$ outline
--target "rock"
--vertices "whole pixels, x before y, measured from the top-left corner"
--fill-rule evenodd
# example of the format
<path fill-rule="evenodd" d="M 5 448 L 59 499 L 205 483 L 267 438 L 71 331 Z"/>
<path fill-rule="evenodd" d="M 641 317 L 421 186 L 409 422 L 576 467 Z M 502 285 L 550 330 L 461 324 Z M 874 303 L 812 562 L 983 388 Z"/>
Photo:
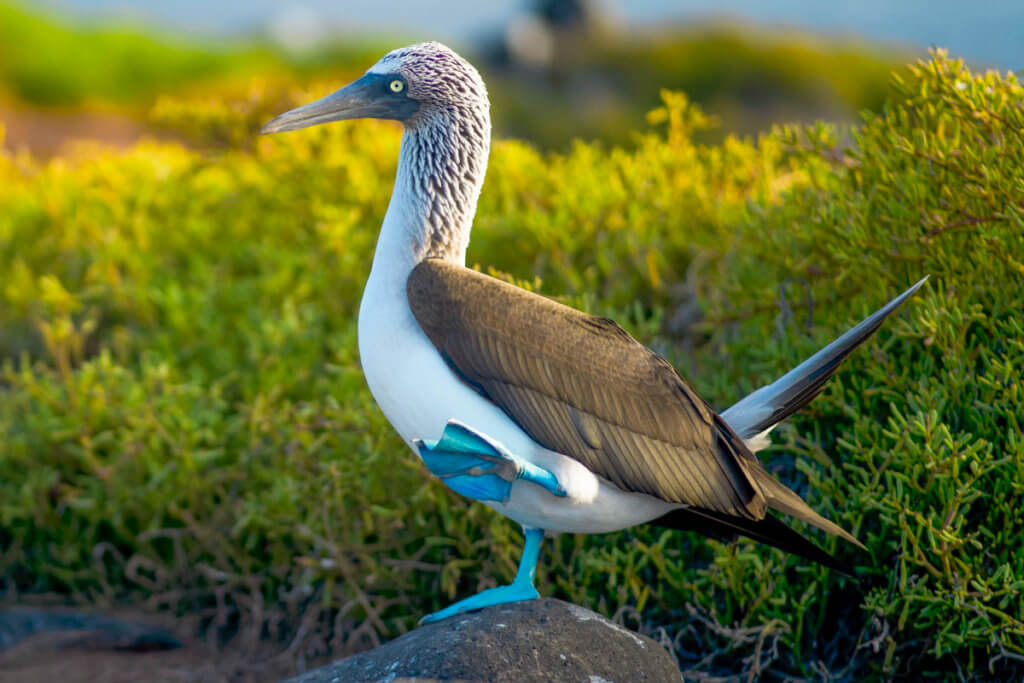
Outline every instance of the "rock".
<path fill-rule="evenodd" d="M 181 648 L 183 644 L 169 631 L 151 625 L 80 612 L 37 609 L 8 609 L 0 611 L 0 650 L 4 650 L 34 636 L 49 635 L 47 642 L 54 641 L 60 645 L 49 644 L 52 649 L 86 648 L 92 650 L 111 650 L 141 652 Z"/>
<path fill-rule="evenodd" d="M 682 678 L 671 655 L 656 642 L 614 623 L 592 611 L 554 599 L 540 599 L 497 606 L 423 626 L 376 649 L 346 658 L 292 679 L 292 683 L 337 683 L 410 680 L 483 681 L 491 683 L 548 683 L 554 681 L 568 681 L 588 683 L 681 682 Z"/>

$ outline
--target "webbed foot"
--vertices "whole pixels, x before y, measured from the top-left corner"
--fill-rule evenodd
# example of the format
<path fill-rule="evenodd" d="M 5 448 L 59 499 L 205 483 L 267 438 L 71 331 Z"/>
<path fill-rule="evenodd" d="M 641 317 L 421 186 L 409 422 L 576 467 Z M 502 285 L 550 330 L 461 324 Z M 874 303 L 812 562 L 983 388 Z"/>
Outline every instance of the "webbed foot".
<path fill-rule="evenodd" d="M 524 528 L 525 544 L 516 577 L 511 584 L 485 590 L 475 595 L 455 603 L 437 612 L 427 615 L 420 620 L 419 624 L 433 623 L 463 613 L 501 604 L 523 601 L 538 598 L 539 594 L 533 584 L 536 566 L 543 534 L 543 530 L 532 528 Z"/>
<path fill-rule="evenodd" d="M 428 469 L 456 492 L 476 500 L 507 502 L 513 481 L 520 479 L 537 484 L 557 496 L 565 496 L 566 492 L 551 472 L 535 465 L 511 453 L 499 443 L 454 420 L 449 420 L 440 438 L 436 443 L 417 439 L 414 443 Z"/>
<path fill-rule="evenodd" d="M 539 598 L 539 593 L 532 584 L 513 584 L 487 589 L 475 595 L 452 604 L 441 610 L 423 617 L 419 623 L 424 624 L 440 621 L 464 612 L 468 612 L 499 604 L 529 600 Z"/>

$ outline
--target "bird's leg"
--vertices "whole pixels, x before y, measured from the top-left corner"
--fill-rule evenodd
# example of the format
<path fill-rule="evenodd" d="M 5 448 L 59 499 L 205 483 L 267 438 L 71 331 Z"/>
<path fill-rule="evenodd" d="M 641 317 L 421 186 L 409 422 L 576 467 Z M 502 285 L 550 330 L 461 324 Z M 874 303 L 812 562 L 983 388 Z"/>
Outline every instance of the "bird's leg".
<path fill-rule="evenodd" d="M 507 502 L 514 480 L 519 479 L 537 484 L 557 496 L 565 496 L 566 492 L 551 472 L 535 465 L 511 453 L 499 443 L 452 419 L 447 424 L 440 439 L 436 442 L 417 440 L 414 443 L 428 469 L 448 486 L 460 494 L 479 501 Z"/>
<path fill-rule="evenodd" d="M 524 601 L 538 598 L 539 594 L 534 585 L 535 572 L 544 531 L 540 529 L 524 527 L 525 543 L 516 577 L 511 584 L 489 589 L 453 604 L 444 609 L 424 617 L 420 620 L 420 624 L 436 622 L 464 612 L 477 610 L 487 607 L 506 603 Z"/>

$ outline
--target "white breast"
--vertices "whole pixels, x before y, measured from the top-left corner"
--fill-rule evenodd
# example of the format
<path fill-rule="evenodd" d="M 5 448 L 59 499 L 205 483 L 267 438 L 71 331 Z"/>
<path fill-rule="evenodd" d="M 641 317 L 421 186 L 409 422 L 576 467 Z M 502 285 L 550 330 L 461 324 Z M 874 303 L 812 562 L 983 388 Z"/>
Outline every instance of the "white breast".
<path fill-rule="evenodd" d="M 368 385 L 381 410 L 411 448 L 414 439 L 438 439 L 449 419 L 457 419 L 504 445 L 510 452 L 552 472 L 569 493 L 565 498 L 555 496 L 533 483 L 516 481 L 507 504 L 488 503 L 491 507 L 521 524 L 553 531 L 601 534 L 649 521 L 678 506 L 647 495 L 624 492 L 594 474 L 576 460 L 543 448 L 522 431 L 503 411 L 467 386 L 450 370 L 413 317 L 405 294 L 405 280 L 412 266 L 395 259 L 376 258 L 360 307 L 358 335 L 361 361 Z M 377 253 L 385 246 L 383 236 Z"/>

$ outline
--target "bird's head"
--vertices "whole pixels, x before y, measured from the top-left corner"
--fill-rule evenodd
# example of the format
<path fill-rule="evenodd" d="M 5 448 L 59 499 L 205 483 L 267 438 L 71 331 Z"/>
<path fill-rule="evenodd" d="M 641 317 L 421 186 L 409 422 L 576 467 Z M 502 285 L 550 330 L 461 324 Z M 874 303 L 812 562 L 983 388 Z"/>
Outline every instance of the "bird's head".
<path fill-rule="evenodd" d="M 384 56 L 359 79 L 326 97 L 279 115 L 264 126 L 261 134 L 295 130 L 332 121 L 362 118 L 394 119 L 403 122 L 407 129 L 415 129 L 425 123 L 443 118 L 477 121 L 489 118 L 489 107 L 486 89 L 482 79 L 475 68 L 451 49 L 437 42 L 428 42 L 397 49 Z"/>

